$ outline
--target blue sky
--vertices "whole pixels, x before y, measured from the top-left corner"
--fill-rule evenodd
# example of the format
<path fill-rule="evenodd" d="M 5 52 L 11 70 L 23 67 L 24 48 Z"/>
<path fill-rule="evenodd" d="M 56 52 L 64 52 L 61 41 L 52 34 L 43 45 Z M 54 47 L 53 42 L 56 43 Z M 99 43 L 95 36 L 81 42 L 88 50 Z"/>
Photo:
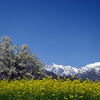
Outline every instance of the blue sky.
<path fill-rule="evenodd" d="M 100 1 L 98 0 L 0 0 L 0 36 L 5 35 L 6 35 L 10 36 L 15 44 L 20 45 L 24 44 L 28 44 L 31 50 L 31 52 L 35 53 L 40 60 L 46 64 L 56 63 L 57 64 L 70 65 L 74 66 L 79 67 L 86 65 L 86 64 L 100 61 Z"/>

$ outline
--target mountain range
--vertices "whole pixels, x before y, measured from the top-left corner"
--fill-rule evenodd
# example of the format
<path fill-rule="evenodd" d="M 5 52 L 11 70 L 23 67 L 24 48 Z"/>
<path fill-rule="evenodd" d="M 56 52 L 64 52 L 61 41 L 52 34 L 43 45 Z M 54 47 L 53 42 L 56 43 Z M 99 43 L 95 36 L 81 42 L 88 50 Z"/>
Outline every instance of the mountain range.
<path fill-rule="evenodd" d="M 87 77 L 88 78 L 92 80 L 93 80 L 97 79 L 100 80 L 100 62 L 94 62 L 96 63 L 89 64 L 85 66 L 79 68 L 77 67 L 73 67 L 68 65 L 68 66 L 54 64 L 54 63 L 51 65 L 46 65 L 45 68 L 48 72 L 51 72 L 59 76 L 76 76 L 78 78 L 82 78 L 84 81 Z"/>

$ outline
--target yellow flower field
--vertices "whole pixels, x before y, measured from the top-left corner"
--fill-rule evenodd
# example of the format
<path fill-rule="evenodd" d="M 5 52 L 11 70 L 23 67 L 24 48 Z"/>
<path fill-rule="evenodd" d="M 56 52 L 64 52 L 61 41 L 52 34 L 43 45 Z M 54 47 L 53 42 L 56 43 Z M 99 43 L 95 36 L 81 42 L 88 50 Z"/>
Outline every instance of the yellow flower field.
<path fill-rule="evenodd" d="M 100 82 L 85 81 L 81 82 L 79 81 L 81 80 L 77 80 L 71 81 L 70 79 L 66 79 L 65 81 L 61 79 L 57 79 L 59 80 L 49 78 L 47 79 L 45 78 L 41 80 L 33 80 L 35 79 L 30 80 L 26 79 L 20 80 L 16 80 L 8 82 L 7 80 L 1 80 L 0 83 L 0 100 L 100 100 Z"/>

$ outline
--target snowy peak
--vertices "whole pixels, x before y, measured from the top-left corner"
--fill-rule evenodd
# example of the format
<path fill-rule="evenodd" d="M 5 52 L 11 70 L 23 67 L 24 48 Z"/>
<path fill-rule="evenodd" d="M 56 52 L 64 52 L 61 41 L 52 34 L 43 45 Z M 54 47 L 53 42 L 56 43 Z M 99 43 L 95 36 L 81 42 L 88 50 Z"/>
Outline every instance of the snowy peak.
<path fill-rule="evenodd" d="M 47 65 L 46 67 L 47 71 L 51 71 L 56 74 L 60 76 L 63 76 L 74 75 L 78 72 L 78 68 L 72 67 L 73 66 L 68 66 L 58 65 L 53 63 L 52 65 Z"/>
<path fill-rule="evenodd" d="M 59 65 L 53 63 L 52 65 L 46 65 L 45 67 L 47 71 L 50 71 L 56 74 L 56 75 L 63 76 L 74 75 L 79 74 L 88 73 L 92 71 L 93 72 L 94 71 L 98 74 L 100 74 L 100 62 L 96 62 L 96 63 L 89 64 L 83 67 L 79 68 L 74 67 L 67 65 L 69 66 Z"/>
<path fill-rule="evenodd" d="M 96 62 L 96 63 L 89 64 L 84 67 L 79 68 L 79 71 L 77 72 L 81 73 L 89 71 L 94 70 L 97 72 L 99 72 L 100 70 L 100 62 Z"/>

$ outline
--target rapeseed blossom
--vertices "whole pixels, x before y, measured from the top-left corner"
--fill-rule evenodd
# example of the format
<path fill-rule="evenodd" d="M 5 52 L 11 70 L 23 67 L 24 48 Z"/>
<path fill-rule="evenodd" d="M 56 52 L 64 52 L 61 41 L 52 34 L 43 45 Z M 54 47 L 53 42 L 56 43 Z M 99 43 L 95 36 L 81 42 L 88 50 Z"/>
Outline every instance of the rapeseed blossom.
<path fill-rule="evenodd" d="M 48 78 L 44 78 L 41 80 L 37 80 L 31 79 L 33 80 L 24 79 L 20 80 L 16 80 L 8 82 L 7 80 L 1 80 L 0 83 L 0 100 L 100 100 L 100 82 L 94 82 L 87 80 L 89 81 L 85 81 L 81 82 L 80 80 L 76 80 L 72 81 L 69 79 L 64 80 L 60 79 L 56 80 L 57 79 Z"/>

